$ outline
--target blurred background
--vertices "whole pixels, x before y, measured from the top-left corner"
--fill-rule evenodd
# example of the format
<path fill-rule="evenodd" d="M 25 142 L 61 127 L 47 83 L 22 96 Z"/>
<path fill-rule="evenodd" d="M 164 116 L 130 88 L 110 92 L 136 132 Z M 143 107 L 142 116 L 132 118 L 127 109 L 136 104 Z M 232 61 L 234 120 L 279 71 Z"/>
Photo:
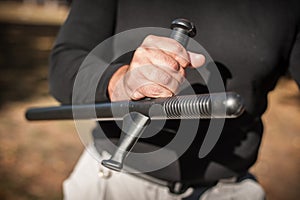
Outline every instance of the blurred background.
<path fill-rule="evenodd" d="M 72 121 L 31 122 L 25 121 L 24 114 L 26 108 L 34 106 L 50 106 L 59 104 L 49 95 L 47 82 L 48 66 L 48 56 L 60 26 L 68 14 L 69 6 L 65 0 L 30 0 L 6 1 L 0 0 L 0 7 L 0 135 L 0 200 L 51 199 L 62 199 L 62 182 L 72 170 L 82 152 L 83 148 Z M 251 170 L 256 175 L 266 191 L 268 200 L 300 200 L 300 94 L 295 82 L 287 76 L 281 79 L 274 90 L 269 95 L 269 107 L 263 118 L 265 126 L 265 131 L 258 161 Z"/>

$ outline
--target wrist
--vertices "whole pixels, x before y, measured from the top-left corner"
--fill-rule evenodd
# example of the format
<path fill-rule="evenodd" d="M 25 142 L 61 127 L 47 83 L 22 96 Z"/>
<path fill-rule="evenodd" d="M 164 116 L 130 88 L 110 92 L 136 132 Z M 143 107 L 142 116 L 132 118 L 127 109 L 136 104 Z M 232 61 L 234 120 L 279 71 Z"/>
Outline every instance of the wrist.
<path fill-rule="evenodd" d="M 124 65 L 118 69 L 112 76 L 109 82 L 108 87 L 108 92 L 110 100 L 113 101 L 128 100 L 130 99 L 126 92 L 125 91 L 124 82 L 123 80 L 128 69 L 129 65 Z"/>

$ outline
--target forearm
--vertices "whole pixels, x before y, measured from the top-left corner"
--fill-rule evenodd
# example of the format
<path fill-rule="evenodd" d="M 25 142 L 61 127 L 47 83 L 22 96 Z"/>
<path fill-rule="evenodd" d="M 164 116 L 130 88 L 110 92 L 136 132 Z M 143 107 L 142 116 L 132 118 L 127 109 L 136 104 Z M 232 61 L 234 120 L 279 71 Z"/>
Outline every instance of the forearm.
<path fill-rule="evenodd" d="M 57 100 L 63 104 L 71 104 L 72 100 L 72 92 L 75 78 L 79 68 L 81 64 L 86 56 L 88 52 L 83 50 L 59 50 L 58 48 L 53 50 L 50 58 L 49 81 L 49 88 L 50 92 Z"/>

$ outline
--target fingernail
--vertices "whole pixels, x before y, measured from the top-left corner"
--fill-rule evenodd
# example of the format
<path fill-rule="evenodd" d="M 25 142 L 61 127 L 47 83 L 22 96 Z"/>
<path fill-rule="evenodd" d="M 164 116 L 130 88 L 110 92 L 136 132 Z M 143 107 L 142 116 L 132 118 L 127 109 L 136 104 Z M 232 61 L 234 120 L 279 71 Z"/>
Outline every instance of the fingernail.
<path fill-rule="evenodd" d="M 205 56 L 202 54 L 195 53 L 191 53 L 191 58 L 190 56 L 192 66 L 194 67 L 198 67 L 203 65 L 205 62 Z"/>
<path fill-rule="evenodd" d="M 201 54 L 195 54 L 195 59 L 200 60 L 201 58 L 201 60 L 206 58 Z"/>

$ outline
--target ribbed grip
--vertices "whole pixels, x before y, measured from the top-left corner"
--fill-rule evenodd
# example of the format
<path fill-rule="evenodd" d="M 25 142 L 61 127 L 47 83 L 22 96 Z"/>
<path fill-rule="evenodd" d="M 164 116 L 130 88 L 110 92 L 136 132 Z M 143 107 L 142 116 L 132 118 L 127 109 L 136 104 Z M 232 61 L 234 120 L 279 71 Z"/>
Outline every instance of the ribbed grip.
<path fill-rule="evenodd" d="M 241 97 L 237 94 L 233 92 L 226 93 L 216 93 L 196 95 L 180 96 L 168 98 L 163 101 L 161 105 L 167 119 L 183 119 L 216 118 L 232 118 L 237 117 L 243 113 L 244 109 L 243 101 Z"/>
<path fill-rule="evenodd" d="M 171 119 L 182 118 L 199 118 L 200 115 L 202 119 L 203 118 L 211 118 L 211 102 L 210 95 L 204 95 L 200 96 L 179 96 L 176 98 L 171 98 L 165 101 L 163 105 L 163 108 L 167 116 L 167 118 Z"/>
<path fill-rule="evenodd" d="M 170 37 L 178 42 L 184 47 L 186 47 L 189 39 L 189 37 L 194 37 L 196 34 L 196 29 L 194 24 L 190 21 L 186 19 L 180 18 L 179 19 L 175 19 L 171 24 L 171 29 L 173 30 L 170 36 Z"/>
<path fill-rule="evenodd" d="M 170 38 L 174 39 L 175 40 L 180 43 L 183 47 L 186 47 L 189 39 L 189 37 L 187 36 L 185 31 L 181 29 L 177 28 L 175 28 L 172 32 L 170 36 Z"/>

